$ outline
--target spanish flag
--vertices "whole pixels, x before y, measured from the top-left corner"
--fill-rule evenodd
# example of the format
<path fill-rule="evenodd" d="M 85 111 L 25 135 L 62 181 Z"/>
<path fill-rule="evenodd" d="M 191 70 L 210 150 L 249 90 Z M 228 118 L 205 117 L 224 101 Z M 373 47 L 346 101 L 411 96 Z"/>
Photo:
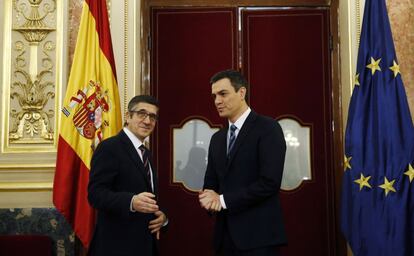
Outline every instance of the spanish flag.
<path fill-rule="evenodd" d="M 121 118 L 119 96 L 116 78 L 116 73 L 106 4 L 106 0 L 84 0 L 83 8 L 76 46 L 68 84 L 61 115 L 56 167 L 53 190 L 53 200 L 54 204 L 72 226 L 76 234 L 86 248 L 88 249 L 95 223 L 95 213 L 88 203 L 87 196 L 87 187 L 89 179 L 90 162 L 94 149 L 104 139 L 114 135 L 121 129 Z"/>

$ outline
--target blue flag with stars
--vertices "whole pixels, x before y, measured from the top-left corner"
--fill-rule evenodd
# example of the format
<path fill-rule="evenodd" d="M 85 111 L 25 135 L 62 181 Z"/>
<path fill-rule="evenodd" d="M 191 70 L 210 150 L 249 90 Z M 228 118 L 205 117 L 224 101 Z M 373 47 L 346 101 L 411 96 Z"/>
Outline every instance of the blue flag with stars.
<path fill-rule="evenodd" d="M 366 0 L 353 92 L 350 104 L 345 139 L 345 156 L 341 206 L 341 229 L 355 256 L 414 256 L 414 129 L 411 117 L 395 51 L 386 7 L 385 0 Z"/>

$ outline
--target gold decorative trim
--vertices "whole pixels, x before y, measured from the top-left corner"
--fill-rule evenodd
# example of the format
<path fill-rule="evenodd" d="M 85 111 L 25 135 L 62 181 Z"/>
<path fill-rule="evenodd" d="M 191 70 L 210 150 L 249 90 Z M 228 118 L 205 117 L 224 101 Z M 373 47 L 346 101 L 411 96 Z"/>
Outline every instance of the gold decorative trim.
<path fill-rule="evenodd" d="M 26 191 L 51 191 L 53 188 L 53 182 L 0 182 L 0 192 L 7 192 Z"/>
<path fill-rule="evenodd" d="M 123 91 L 124 89 L 123 96 L 123 105 L 124 113 L 126 113 L 127 107 L 127 86 L 128 76 L 127 78 L 128 72 L 128 7 L 128 0 L 124 0 L 124 71 L 123 69 L 124 77 L 124 86 Z"/>
<path fill-rule="evenodd" d="M 141 17 L 140 17 L 141 9 L 140 7 L 141 1 L 133 1 L 133 11 L 134 9 L 132 21 L 133 39 L 132 38 L 133 44 L 133 63 L 132 61 L 133 73 L 132 83 L 133 87 L 133 95 L 137 94 L 136 93 L 136 86 L 138 83 L 141 87 L 141 76 L 142 72 L 141 67 L 141 63 L 137 64 L 138 58 L 139 56 L 140 58 L 141 46 L 141 32 L 140 34 L 139 32 L 137 36 L 138 29 L 141 30 Z M 137 17 L 140 18 L 139 22 L 137 21 Z"/>
<path fill-rule="evenodd" d="M 194 193 L 198 193 L 200 189 L 193 189 L 187 184 L 185 180 L 180 180 L 176 179 L 177 175 L 177 169 L 176 163 L 173 161 L 178 158 L 176 156 L 177 151 L 174 149 L 176 134 L 184 129 L 184 127 L 195 121 L 200 121 L 207 125 L 213 133 L 213 134 L 223 127 L 221 125 L 215 124 L 203 116 L 193 115 L 195 116 L 189 116 L 182 120 L 178 125 L 174 124 L 170 125 L 170 135 L 171 155 L 170 168 L 169 168 L 171 175 L 172 179 L 169 180 L 169 184 L 172 186 L 177 186 L 183 188 L 183 192 L 184 191 L 191 194 Z M 206 155 L 208 152 L 208 146 L 206 149 Z M 188 160 L 189 161 L 190 157 Z"/>
<path fill-rule="evenodd" d="M 37 44 L 44 40 L 49 33 L 56 30 L 54 28 L 50 27 L 43 21 L 48 15 L 53 13 L 56 9 L 56 0 L 52 0 L 54 7 L 50 6 L 50 4 L 43 5 L 44 13 L 43 17 L 39 12 L 39 8 L 43 0 L 28 0 L 31 8 L 29 16 L 25 15 L 26 4 L 18 4 L 18 0 L 13 0 L 13 7 L 16 11 L 16 16 L 18 20 L 22 17 L 26 20 L 21 26 L 19 26 L 12 29 L 19 32 L 24 36 L 26 40 L 32 44 Z"/>
<path fill-rule="evenodd" d="M 356 23 L 357 39 L 357 52 L 359 47 L 360 41 L 361 29 L 361 25 L 360 4 L 360 0 L 356 0 Z"/>
<path fill-rule="evenodd" d="M 20 109 L 15 109 L 10 105 L 11 130 L 9 132 L 9 143 L 53 143 L 54 139 L 54 132 L 49 120 L 55 115 L 55 109 L 44 110 L 47 107 L 48 101 L 55 98 L 55 83 L 49 80 L 43 79 L 48 75 L 53 77 L 53 61 L 49 54 L 54 52 L 56 49 L 54 42 L 49 40 L 44 43 L 42 49 L 40 45 L 50 33 L 56 31 L 55 27 L 50 26 L 45 21 L 50 17 L 50 22 L 55 23 L 55 18 L 56 2 L 53 0 L 48 3 L 43 4 L 43 15 L 39 10 L 43 0 L 29 0 L 29 9 L 26 3 L 20 3 L 19 0 L 14 0 L 12 11 L 16 11 L 15 21 L 12 21 L 12 30 L 21 34 L 26 39 L 21 41 L 9 42 L 14 45 L 13 50 L 18 55 L 13 59 L 14 65 L 13 71 L 14 77 L 13 82 L 10 86 L 10 97 L 18 102 Z M 39 50 L 43 51 L 42 66 L 40 70 L 38 66 L 39 59 L 38 54 Z M 25 43 L 28 43 L 29 66 L 27 72 L 26 47 Z"/>
<path fill-rule="evenodd" d="M 341 42 L 341 47 L 345 47 L 347 51 L 347 55 L 345 59 L 344 57 L 344 63 L 347 58 L 347 62 L 349 65 L 349 70 L 345 70 L 341 63 L 342 74 L 343 72 L 345 78 L 346 75 L 348 78 L 347 82 L 345 83 L 344 84 L 344 88 L 349 88 L 349 93 L 350 94 L 342 94 L 345 96 L 351 95 L 353 90 L 354 85 L 353 81 L 354 73 L 353 54 L 352 33 L 352 17 L 351 19 L 352 11 L 352 5 L 349 1 L 346 6 L 347 6 L 347 14 L 346 12 L 347 20 L 347 32 L 348 30 L 347 37 L 347 41 L 345 41 L 345 40 Z M 343 114 L 343 118 L 344 116 L 343 127 L 346 127 L 346 122 L 347 112 Z M 347 105 L 344 109 L 348 110 L 348 109 Z M 344 32 L 341 32 L 341 37 Z M 350 87 L 346 86 L 345 85 L 350 85 L 348 86 Z"/>
<path fill-rule="evenodd" d="M 1 149 L 2 153 L 52 153 L 56 152 L 59 119 L 58 117 L 63 77 L 62 79 L 63 30 L 63 10 L 62 1 L 53 0 L 45 1 L 26 0 L 30 3 L 19 3 L 19 0 L 6 0 L 4 6 L 4 43 L 3 47 L 4 57 L 4 63 L 10 65 L 3 65 L 3 84 L 1 125 L 2 129 L 1 138 L 2 144 Z M 21 34 L 21 38 L 14 41 L 13 31 Z M 51 41 L 46 38 L 51 31 L 55 33 Z M 42 57 L 37 57 L 37 51 L 44 53 Z M 43 1 L 42 7 L 43 15 L 39 9 Z M 12 99 L 16 106 L 11 105 Z M 14 58 L 11 53 L 17 53 Z M 14 18 L 18 19 L 14 25 Z M 15 10 L 16 17 L 12 16 Z M 38 71 L 38 61 L 40 66 Z"/>
<path fill-rule="evenodd" d="M 17 163 L 13 164 L 0 164 L 0 172 L 2 169 L 6 169 L 21 170 L 28 169 L 32 170 L 37 169 L 53 169 L 56 167 L 55 163 L 51 164 L 28 164 Z"/>
<path fill-rule="evenodd" d="M 12 30 L 11 31 L 12 23 L 12 1 L 9 0 L 4 3 L 4 13 L 3 11 L 4 19 L 4 25 L 3 54 L 3 87 L 2 85 L 3 92 L 1 96 L 2 104 L 2 111 L 1 115 L 2 119 L 1 124 L 2 127 L 1 138 L 2 143 L 1 148 L 1 152 L 4 152 L 8 145 L 8 136 L 6 135 L 9 129 L 9 116 L 10 94 L 11 70 L 12 66 L 11 61 L 11 43 L 12 34 L 11 36 Z"/>
<path fill-rule="evenodd" d="M 215 129 L 219 130 L 224 126 L 221 124 L 216 124 L 211 122 L 210 120 L 203 116 L 196 115 L 192 115 L 180 120 L 182 121 L 178 124 L 171 124 L 170 127 L 170 145 L 172 149 L 173 149 L 174 145 L 174 135 L 177 129 L 178 130 L 183 129 L 183 127 L 191 121 L 198 120 L 205 122 L 211 129 Z M 179 187 L 184 188 L 183 191 L 188 192 L 186 193 L 193 194 L 194 192 L 198 192 L 198 190 L 194 190 L 185 184 L 185 182 L 175 180 L 175 167 L 173 162 L 171 161 L 169 165 L 169 169 L 171 174 L 172 180 L 169 181 L 170 185 Z M 169 155 L 173 158 L 170 159 L 176 159 L 176 151 L 171 149 L 171 154 Z"/>
<path fill-rule="evenodd" d="M 111 4 L 112 4 L 111 0 L 106 0 L 107 8 L 108 15 L 108 19 L 110 27 L 111 30 Z"/>
<path fill-rule="evenodd" d="M 56 96 L 55 99 L 55 114 L 56 112 L 54 127 L 55 127 L 54 132 L 54 147 L 52 151 L 56 153 L 58 138 L 59 138 L 60 122 L 62 113 L 61 109 L 63 104 L 63 99 L 60 95 L 64 95 L 62 91 L 63 91 L 63 86 L 64 82 L 63 71 L 64 67 L 63 63 L 64 61 L 63 50 L 67 44 L 63 45 L 65 41 L 63 36 L 64 32 L 64 8 L 61 1 L 57 1 L 57 12 L 56 10 L 57 16 L 56 25 L 58 29 L 56 31 L 56 46 L 58 47 L 56 51 L 56 57 L 55 61 L 56 65 L 55 76 L 56 80 L 55 81 L 56 86 L 55 91 Z M 53 163 L 53 167 L 56 165 Z M 68 55 L 65 56 L 68 57 Z"/>
<path fill-rule="evenodd" d="M 309 123 L 303 122 L 301 118 L 300 118 L 295 115 L 283 115 L 283 117 L 274 118 L 282 127 L 286 142 L 287 150 L 289 150 L 289 146 L 293 146 L 294 140 L 293 142 L 289 141 L 290 138 L 293 139 L 292 134 L 287 132 L 284 128 L 283 121 L 291 121 L 307 132 L 309 136 L 308 139 L 308 148 L 302 148 L 308 150 L 303 153 L 307 155 L 309 162 L 309 176 L 302 176 L 300 180 L 295 180 L 296 184 L 287 184 L 286 180 L 289 179 L 289 169 L 286 169 L 288 165 L 288 159 L 286 160 L 283 174 L 281 187 L 280 190 L 286 193 L 295 192 L 302 188 L 305 184 L 315 182 L 315 171 L 313 157 L 314 155 L 312 149 L 314 148 L 313 145 L 314 137 L 313 139 L 314 131 L 314 127 L 313 123 Z M 307 174 L 305 173 L 295 173 L 301 175 Z"/>

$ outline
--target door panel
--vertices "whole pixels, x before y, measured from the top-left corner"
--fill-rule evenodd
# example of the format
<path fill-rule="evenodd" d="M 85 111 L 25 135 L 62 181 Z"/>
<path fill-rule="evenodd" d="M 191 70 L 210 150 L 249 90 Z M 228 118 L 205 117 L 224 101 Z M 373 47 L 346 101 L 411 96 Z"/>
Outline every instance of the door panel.
<path fill-rule="evenodd" d="M 251 84 L 249 101 L 253 110 L 277 119 L 292 120 L 308 132 L 310 155 L 309 166 L 311 175 L 293 190 L 280 192 L 289 244 L 282 249 L 282 256 L 311 255 L 319 256 L 335 255 L 334 200 L 332 159 L 331 98 L 329 51 L 329 14 L 327 9 L 309 8 L 270 9 L 222 8 L 152 8 L 151 13 L 151 93 L 160 100 L 160 120 L 150 142 L 159 175 L 160 204 L 166 211 L 170 221 L 168 231 L 161 235 L 161 255 L 212 255 L 212 231 L 215 217 L 208 216 L 199 206 L 197 193 L 194 188 L 198 184 L 182 184 L 183 178 L 174 176 L 175 171 L 183 169 L 184 163 L 179 168 L 175 159 L 190 159 L 177 153 L 181 138 L 186 137 L 185 132 L 199 133 L 195 127 L 201 127 L 205 133 L 224 124 L 225 120 L 220 119 L 213 104 L 209 79 L 215 72 L 230 68 L 237 69 L 238 53 L 241 52 L 242 70 Z M 237 43 L 239 25 L 241 29 L 241 43 Z M 237 24 L 239 12 L 241 16 L 241 24 Z M 188 135 L 197 138 L 206 138 L 200 135 Z M 195 141 L 193 146 L 204 141 Z"/>
<path fill-rule="evenodd" d="M 304 127 L 310 127 L 310 140 L 311 178 L 302 181 L 299 187 L 292 191 L 281 191 L 282 207 L 288 235 L 288 246 L 282 249 L 282 255 L 334 255 L 334 201 L 332 152 L 332 130 L 331 97 L 329 51 L 329 14 L 327 9 L 305 9 L 293 8 L 288 10 L 278 9 L 269 10 L 247 9 L 242 10 L 242 29 L 243 71 L 251 85 L 250 103 L 253 109 L 260 113 L 270 116 L 276 119 L 289 118 L 298 122 Z"/>
<path fill-rule="evenodd" d="M 179 182 L 174 182 L 173 141 L 174 131 L 180 131 L 190 120 L 199 119 L 213 127 L 218 128 L 223 122 L 217 114 L 212 101 L 209 79 L 211 75 L 220 70 L 237 67 L 237 39 L 236 10 L 231 8 L 214 9 L 210 8 L 159 9 L 154 8 L 152 12 L 151 33 L 152 37 L 151 68 L 151 93 L 160 100 L 160 120 L 153 136 L 151 145 L 159 175 L 160 203 L 165 209 L 169 218 L 168 232 L 163 233 L 160 243 L 161 247 L 161 255 L 213 255 L 212 248 L 212 230 L 214 219 L 201 209 L 198 200 L 198 193 L 190 190 Z"/>

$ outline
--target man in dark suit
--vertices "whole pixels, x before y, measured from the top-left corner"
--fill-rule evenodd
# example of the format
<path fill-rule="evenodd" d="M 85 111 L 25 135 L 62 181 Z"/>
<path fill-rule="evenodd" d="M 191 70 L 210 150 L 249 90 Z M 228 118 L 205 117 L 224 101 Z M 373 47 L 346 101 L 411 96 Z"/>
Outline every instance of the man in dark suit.
<path fill-rule="evenodd" d="M 147 95 L 133 97 L 128 105 L 128 110 L 126 114 L 124 128 L 115 136 L 101 142 L 96 149 L 91 160 L 91 168 L 88 189 L 88 198 L 91 205 L 98 210 L 96 227 L 90 247 L 89 254 L 101 256 L 107 255 L 126 256 L 132 255 L 149 256 L 158 255 L 156 242 L 159 238 L 160 230 L 167 222 L 166 216 L 160 209 L 157 203 L 157 173 L 151 162 L 149 151 L 143 144 L 144 140 L 153 132 L 158 116 L 158 103 L 156 99 Z"/>
<path fill-rule="evenodd" d="M 220 116 L 228 120 L 229 125 L 215 133 L 211 138 L 208 156 L 208 164 L 204 181 L 204 189 L 199 195 L 199 200 L 202 207 L 209 211 L 216 212 L 216 222 L 214 234 L 214 247 L 218 255 L 257 256 L 273 256 L 278 255 L 278 247 L 287 242 L 283 226 L 282 216 L 278 195 L 281 183 L 286 147 L 283 131 L 276 120 L 258 114 L 251 110 L 246 102 L 248 83 L 239 72 L 231 70 L 225 70 L 214 75 L 211 80 L 214 103 Z"/>

